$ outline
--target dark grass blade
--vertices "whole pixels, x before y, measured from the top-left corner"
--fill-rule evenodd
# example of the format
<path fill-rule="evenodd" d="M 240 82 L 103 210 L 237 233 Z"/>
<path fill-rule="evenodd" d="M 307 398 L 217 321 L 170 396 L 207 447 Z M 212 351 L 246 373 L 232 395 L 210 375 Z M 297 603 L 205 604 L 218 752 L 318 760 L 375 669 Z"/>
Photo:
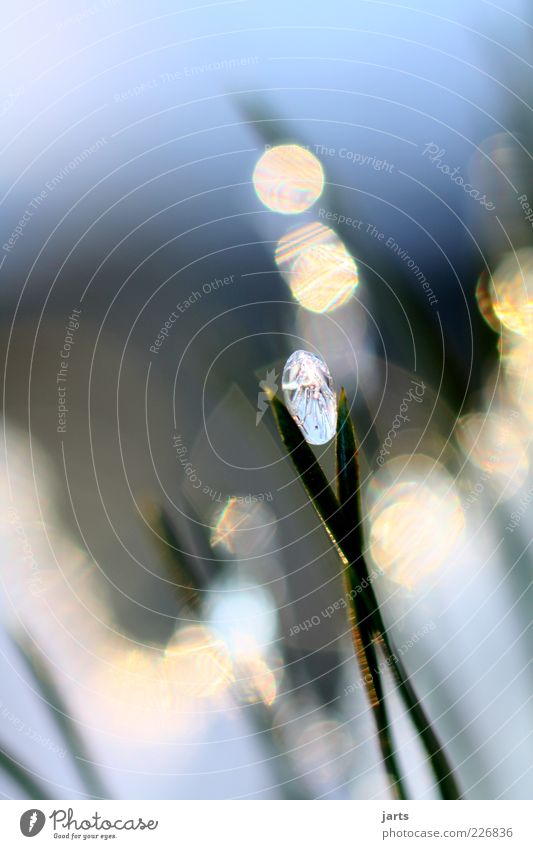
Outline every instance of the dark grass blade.
<path fill-rule="evenodd" d="M 64 738 L 71 755 L 88 794 L 98 798 L 107 799 L 111 798 L 102 781 L 96 769 L 92 764 L 83 739 L 79 732 L 76 723 L 71 719 L 67 706 L 48 666 L 44 658 L 36 646 L 27 639 L 21 636 L 13 639 L 14 645 L 24 664 L 30 673 L 37 690 L 49 708 L 52 716 Z"/>
<path fill-rule="evenodd" d="M 335 543 L 345 568 L 345 587 L 350 591 L 354 586 L 350 577 L 346 582 L 346 573 L 354 574 L 350 561 L 350 556 L 353 523 L 346 522 L 347 513 L 342 510 L 314 454 L 284 404 L 273 396 L 271 403 L 282 439 L 294 466 L 309 497 L 330 536 Z M 392 784 L 394 794 L 401 799 L 407 798 L 406 793 L 399 771 L 389 731 L 389 723 L 384 703 L 376 653 L 372 643 L 371 620 L 366 609 L 363 593 L 350 594 L 352 611 L 352 638 L 376 723 L 384 764 Z"/>
<path fill-rule="evenodd" d="M 358 473 L 355 434 L 344 391 L 339 399 L 337 447 L 337 483 L 339 499 L 335 496 L 316 458 L 284 404 L 276 397 L 271 398 L 271 403 L 281 437 L 304 487 L 311 501 L 336 547 L 345 567 L 347 593 L 352 601 L 352 625 L 354 641 L 359 659 L 371 673 L 371 681 L 367 688 L 371 704 L 379 701 L 379 669 L 369 646 L 374 639 L 378 642 L 391 668 L 400 693 L 429 757 L 443 799 L 460 799 L 461 794 L 448 759 L 434 732 L 387 634 L 363 555 L 358 486 Z M 376 720 L 379 732 L 388 727 L 387 716 L 381 711 Z M 381 741 L 382 751 L 390 749 L 383 736 Z M 387 766 L 391 765 L 391 756 L 387 753 Z"/>
<path fill-rule="evenodd" d="M 429 719 L 410 681 L 407 673 L 400 659 L 391 648 L 387 637 L 383 642 L 383 652 L 408 712 L 420 738 L 426 750 L 439 788 L 443 799 L 450 800 L 455 800 L 463 798 L 462 794 L 454 774 L 452 766 L 443 747 L 433 729 Z"/>
<path fill-rule="evenodd" d="M 338 546 L 340 538 L 347 535 L 348 529 L 342 529 L 341 512 L 336 498 L 312 450 L 304 439 L 300 430 L 283 403 L 277 397 L 271 397 L 271 404 L 281 437 L 300 479 L 309 497 L 319 516 L 331 534 L 333 534 Z"/>
<path fill-rule="evenodd" d="M 348 563 L 345 569 L 345 582 L 348 591 L 347 595 L 353 608 L 352 621 L 359 622 L 359 633 L 354 632 L 354 644 L 367 690 L 371 708 L 374 714 L 383 761 L 395 795 L 402 800 L 408 798 L 394 746 L 385 700 L 377 652 L 373 641 L 374 623 L 378 609 L 377 603 L 369 578 L 367 566 L 362 554 L 362 540 L 358 461 L 355 434 L 344 389 L 342 389 L 338 400 L 336 445 L 337 491 L 344 522 L 349 531 L 343 542 L 344 550 L 348 557 Z"/>
<path fill-rule="evenodd" d="M 351 560 L 350 581 L 366 579 L 368 584 L 361 594 L 366 600 L 365 609 L 371 621 L 372 633 L 378 640 L 392 671 L 400 693 L 429 757 L 438 784 L 443 797 L 447 799 L 460 799 L 460 792 L 447 757 L 437 738 L 409 680 L 405 670 L 393 647 L 385 628 L 363 555 L 363 547 L 356 437 L 345 392 L 341 390 L 338 406 L 337 435 L 336 453 L 337 457 L 337 484 L 339 501 L 346 514 L 344 523 L 353 525 L 352 535 L 344 542 L 351 555 L 357 558 L 354 564 Z"/>
<path fill-rule="evenodd" d="M 0 748 L 0 770 L 2 770 L 9 776 L 26 792 L 30 799 L 35 800 L 39 799 L 47 800 L 51 798 L 41 781 L 34 776 L 28 769 L 20 765 L 12 754 L 7 751 L 5 745 L 1 743 Z"/>
<path fill-rule="evenodd" d="M 358 578 L 357 585 L 366 575 L 366 566 L 362 557 L 360 531 L 354 533 L 354 521 L 349 509 L 343 509 L 322 470 L 311 448 L 304 438 L 298 426 L 283 403 L 274 396 L 270 401 L 281 437 L 301 482 L 344 563 L 351 566 L 351 569 L 362 569 L 356 573 Z M 365 618 L 372 615 L 369 608 L 365 614 Z M 355 498 L 350 500 L 355 507 L 356 503 Z M 345 452 L 349 451 L 350 446 L 346 445 Z"/>
<path fill-rule="evenodd" d="M 395 750 L 392 732 L 392 727 L 389 719 L 379 663 L 379 659 L 375 644 L 367 632 L 363 638 L 363 650 L 365 654 L 371 677 L 371 682 L 367 687 L 368 695 L 375 694 L 374 700 L 370 702 L 378 733 L 378 738 L 384 764 L 391 787 L 396 798 L 405 801 L 409 796 L 401 772 L 399 761 Z"/>
<path fill-rule="evenodd" d="M 350 563 L 350 582 L 364 589 L 361 593 L 364 599 L 367 613 L 373 621 L 379 616 L 379 608 L 372 587 L 372 582 L 363 553 L 362 517 L 359 482 L 359 473 L 356 440 L 345 391 L 341 389 L 338 403 L 337 418 L 336 453 L 336 469 L 337 491 L 346 536 L 341 543 Z"/>
<path fill-rule="evenodd" d="M 368 599 L 374 596 L 361 591 L 364 586 L 371 587 L 360 545 L 360 537 L 353 531 L 354 521 L 350 511 L 341 507 L 322 470 L 313 452 L 303 437 L 299 428 L 283 403 L 275 397 L 271 397 L 271 404 L 280 434 L 301 482 L 335 546 L 342 561 L 349 571 L 351 598 L 359 597 L 362 617 L 357 620 L 360 627 L 369 626 L 379 614 L 370 605 Z M 356 504 L 355 499 L 351 499 L 352 504 Z"/>
<path fill-rule="evenodd" d="M 346 245 L 350 253 L 364 261 L 368 268 L 374 268 L 373 283 L 380 284 L 395 281 L 395 289 L 401 289 L 404 307 L 409 317 L 410 333 L 415 335 L 416 349 L 423 352 L 421 359 L 426 363 L 429 381 L 436 385 L 442 380 L 441 391 L 458 415 L 462 408 L 469 377 L 463 365 L 453 351 L 448 350 L 443 375 L 434 366 L 442 362 L 442 354 L 439 332 L 428 333 L 428 306 L 417 297 L 406 275 L 380 250 L 381 242 L 368 238 L 356 228 L 347 228 L 352 231 L 346 234 Z M 305 144 L 305 139 L 301 138 L 299 128 L 291 121 L 279 120 L 279 113 L 268 98 L 256 92 L 251 95 L 245 93 L 235 92 L 233 96 L 238 109 L 243 117 L 260 136 L 263 141 L 271 145 L 286 144 Z M 398 324 L 386 300 L 377 299 L 376 305 L 378 322 L 387 337 L 398 339 Z M 328 205 L 330 209 L 345 210 L 344 201 L 339 191 L 342 186 L 330 181 L 327 186 Z M 485 359 L 494 357 L 494 346 L 485 322 L 477 322 L 481 331 L 478 335 Z M 412 340 L 406 335 L 400 338 L 408 344 Z M 471 269 L 474 276 L 478 273 Z"/>
<path fill-rule="evenodd" d="M 193 612 L 198 612 L 202 603 L 202 592 L 206 587 L 205 577 L 199 563 L 193 555 L 186 553 L 185 548 L 178 536 L 171 518 L 163 508 L 153 504 L 149 510 L 150 527 L 155 531 L 155 539 L 170 577 L 175 584 L 176 592 L 179 602 Z"/>
<path fill-rule="evenodd" d="M 254 92 L 252 96 L 241 94 L 235 97 L 237 108 L 243 117 L 254 129 L 266 143 L 272 146 L 289 143 L 298 144 L 299 142 L 287 121 L 280 121 L 278 117 L 278 111 L 270 100 L 262 94 Z"/>

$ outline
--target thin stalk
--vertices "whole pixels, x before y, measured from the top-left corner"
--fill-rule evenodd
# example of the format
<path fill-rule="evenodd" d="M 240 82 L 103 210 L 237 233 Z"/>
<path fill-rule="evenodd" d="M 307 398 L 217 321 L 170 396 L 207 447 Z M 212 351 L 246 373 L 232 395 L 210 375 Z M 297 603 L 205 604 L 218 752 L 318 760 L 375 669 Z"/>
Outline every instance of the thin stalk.
<path fill-rule="evenodd" d="M 359 666 L 378 733 L 378 740 L 383 760 L 393 795 L 397 800 L 405 800 L 409 798 L 402 777 L 398 759 L 395 752 L 381 678 L 376 649 L 368 632 L 363 637 L 362 630 L 357 624 L 357 604 L 352 601 L 352 638 L 357 657 L 359 662 Z"/>
<path fill-rule="evenodd" d="M 373 680 L 373 685 L 377 698 L 376 703 L 372 707 L 377 727 L 382 756 L 389 780 L 395 797 L 400 800 L 407 800 L 409 796 L 402 775 L 398 757 L 395 751 L 391 724 L 388 716 L 383 685 L 379 667 L 378 656 L 374 643 L 370 641 L 364 644 Z"/>
<path fill-rule="evenodd" d="M 339 399 L 337 445 L 337 454 L 339 499 L 334 495 L 324 474 L 315 457 L 283 403 L 273 396 L 270 400 L 282 439 L 308 495 L 337 550 L 345 567 L 345 578 L 350 588 L 350 598 L 357 601 L 352 614 L 369 638 L 380 645 L 391 668 L 402 699 L 425 748 L 443 799 L 460 799 L 461 793 L 450 764 L 439 741 L 398 657 L 393 650 L 392 643 L 385 627 L 363 553 L 358 464 L 355 436 L 344 390 Z M 364 654 L 367 667 L 371 665 Z"/>
<path fill-rule="evenodd" d="M 363 570 L 353 569 L 351 563 L 343 557 L 344 568 L 343 573 L 346 595 L 350 603 L 354 646 L 363 672 L 363 655 L 366 669 L 363 678 L 367 688 L 367 693 L 376 724 L 383 761 L 395 796 L 402 801 L 408 798 L 394 746 L 390 722 L 389 721 L 377 652 L 373 642 L 372 620 L 368 615 L 367 594 L 357 592 L 359 580 L 365 577 L 366 563 Z M 351 494 L 358 491 L 358 471 L 354 437 L 345 393 L 342 389 L 338 406 L 336 452 L 337 474 L 337 494 L 342 516 L 350 530 L 343 543 L 348 542 L 358 524 L 351 515 L 352 509 Z"/>
<path fill-rule="evenodd" d="M 435 733 L 428 717 L 411 684 L 407 673 L 401 661 L 392 649 L 389 642 L 386 633 L 382 632 L 379 636 L 381 637 L 385 657 L 390 667 L 407 710 L 426 750 L 442 797 L 447 800 L 456 800 L 462 798 L 461 791 L 454 775 L 453 769 L 443 747 Z"/>
<path fill-rule="evenodd" d="M 356 579 L 364 582 L 365 612 L 370 618 L 371 633 L 381 647 L 387 663 L 391 668 L 402 699 L 425 748 L 440 791 L 444 799 L 460 799 L 461 794 L 450 763 L 413 688 L 403 665 L 394 651 L 384 624 L 363 553 L 363 546 L 358 462 L 355 435 L 344 390 L 340 394 L 338 410 L 337 465 L 338 498 L 347 518 L 351 530 L 341 544 L 350 560 L 351 571 Z"/>
<path fill-rule="evenodd" d="M 320 466 L 285 407 L 278 399 L 272 397 L 271 401 L 281 435 L 292 461 L 309 496 L 333 543 L 344 566 L 343 577 L 347 594 L 351 600 L 350 609 L 353 641 L 377 730 L 379 743 L 386 770 L 396 797 L 402 799 L 407 798 L 392 740 L 380 677 L 380 672 L 372 637 L 370 611 L 367 607 L 367 599 L 363 593 L 354 592 L 359 580 L 345 554 L 344 545 L 348 535 L 344 522 L 344 511 L 339 504 Z"/>

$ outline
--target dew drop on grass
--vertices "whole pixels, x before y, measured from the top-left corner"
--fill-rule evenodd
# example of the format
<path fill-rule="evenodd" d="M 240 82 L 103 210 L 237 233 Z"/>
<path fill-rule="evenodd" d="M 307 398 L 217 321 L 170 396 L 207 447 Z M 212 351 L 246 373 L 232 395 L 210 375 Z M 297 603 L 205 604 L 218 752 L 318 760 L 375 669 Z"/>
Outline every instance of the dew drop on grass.
<path fill-rule="evenodd" d="M 313 354 L 303 350 L 297 350 L 290 356 L 285 365 L 282 377 L 282 387 L 287 408 L 300 428 L 307 442 L 316 445 L 325 444 L 334 437 L 336 429 L 336 396 L 331 375 L 325 362 Z"/>

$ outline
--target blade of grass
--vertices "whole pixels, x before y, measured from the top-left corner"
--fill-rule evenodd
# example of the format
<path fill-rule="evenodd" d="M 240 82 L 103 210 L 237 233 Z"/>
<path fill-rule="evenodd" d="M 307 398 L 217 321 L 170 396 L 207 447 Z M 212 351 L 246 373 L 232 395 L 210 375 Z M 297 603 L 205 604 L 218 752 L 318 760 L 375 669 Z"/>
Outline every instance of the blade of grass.
<path fill-rule="evenodd" d="M 24 664 L 30 673 L 38 691 L 42 698 L 51 710 L 51 714 L 64 738 L 86 790 L 91 796 L 104 799 L 111 798 L 89 758 L 83 739 L 69 713 L 67 706 L 59 689 L 43 657 L 34 644 L 21 635 L 12 639 L 15 647 Z"/>
<path fill-rule="evenodd" d="M 371 636 L 367 632 L 363 640 L 363 648 L 367 661 L 371 678 L 367 692 L 375 694 L 375 700 L 370 702 L 374 716 L 378 733 L 378 739 L 384 764 L 393 794 L 398 800 L 405 800 L 409 798 L 405 783 L 402 777 L 400 765 L 395 749 L 393 740 L 392 729 L 387 710 L 377 651 Z"/>
<path fill-rule="evenodd" d="M 275 397 L 271 397 L 271 403 L 282 439 L 303 485 L 324 526 L 335 545 L 345 568 L 343 574 L 352 573 L 352 564 L 345 554 L 344 545 L 352 535 L 351 526 L 344 523 L 344 514 L 314 454 L 284 404 Z M 381 751 L 387 773 L 390 777 L 394 795 L 399 798 L 407 799 L 388 730 L 389 724 L 383 696 L 376 653 L 372 644 L 371 623 L 363 594 L 350 594 L 353 584 L 351 577 L 345 587 L 352 602 L 352 638 L 376 724 Z"/>
<path fill-rule="evenodd" d="M 347 593 L 353 612 L 353 621 L 360 621 L 360 635 L 354 641 L 355 650 L 363 651 L 368 672 L 364 677 L 378 732 L 378 737 L 385 768 L 389 776 L 396 796 L 403 800 L 408 798 L 395 749 L 386 705 L 377 652 L 373 642 L 373 621 L 377 605 L 373 597 L 374 609 L 370 608 L 370 617 L 364 616 L 368 611 L 363 605 L 363 599 L 368 597 L 368 593 L 357 591 L 363 580 L 369 581 L 368 571 L 362 553 L 361 513 L 359 502 L 359 478 L 355 438 L 345 392 L 342 388 L 338 404 L 336 447 L 337 481 L 338 498 L 345 525 L 349 530 L 343 542 L 345 552 L 352 551 L 355 559 L 347 559 L 343 574 Z"/>
<path fill-rule="evenodd" d="M 284 404 L 273 395 L 270 402 L 282 440 L 303 486 L 309 498 L 320 518 L 341 559 L 347 560 L 351 569 L 366 569 L 362 555 L 357 555 L 354 546 L 352 523 L 345 521 L 345 515 L 310 446 L 304 439 L 300 430 Z M 365 618 L 370 617 L 372 612 L 367 606 L 367 599 L 361 592 L 362 602 L 365 608 Z M 357 572 L 358 580 L 364 585 L 365 571 Z"/>
<path fill-rule="evenodd" d="M 429 757 L 437 783 L 444 800 L 456 800 L 462 798 L 462 794 L 456 779 L 450 762 L 410 681 L 406 670 L 399 658 L 392 649 L 386 634 L 382 634 L 383 642 L 383 650 L 387 663 L 391 670 L 403 701 Z"/>
<path fill-rule="evenodd" d="M 277 398 L 273 396 L 270 401 L 281 437 L 299 477 L 311 501 L 323 523 L 338 532 L 341 515 L 338 502 L 314 454 L 284 404 Z"/>
<path fill-rule="evenodd" d="M 336 444 L 336 465 L 337 495 L 343 519 L 344 537 L 340 542 L 350 562 L 351 581 L 361 589 L 361 593 L 367 600 L 367 610 L 373 622 L 379 613 L 379 608 L 371 585 L 372 581 L 363 553 L 363 544 L 358 462 L 354 428 L 350 415 L 345 391 L 342 389 L 339 397 L 338 406 Z"/>
<path fill-rule="evenodd" d="M 339 502 L 346 513 L 346 524 L 351 524 L 353 531 L 345 540 L 345 548 L 356 559 L 354 564 L 355 574 L 351 577 L 367 581 L 362 592 L 367 598 L 374 633 L 391 668 L 401 696 L 427 752 L 441 793 L 445 799 L 459 799 L 461 794 L 453 774 L 452 768 L 444 751 L 438 740 L 409 680 L 403 665 L 395 652 L 385 627 L 363 555 L 362 526 L 356 439 L 345 391 L 341 390 L 338 407 L 337 450 L 337 481 Z"/>
<path fill-rule="evenodd" d="M 270 400 L 281 437 L 303 485 L 325 528 L 336 547 L 349 575 L 350 597 L 357 599 L 357 625 L 363 629 L 362 642 L 368 644 L 372 638 L 378 641 L 392 671 L 400 693 L 428 755 L 440 792 L 444 799 L 460 799 L 461 794 L 448 759 L 438 740 L 409 680 L 403 665 L 394 651 L 383 622 L 363 553 L 361 515 L 359 504 L 358 475 L 355 435 L 344 392 L 340 417 L 341 444 L 337 448 L 343 480 L 338 484 L 342 507 L 333 492 L 316 458 L 284 404 L 274 396 Z M 374 699 L 378 698 L 374 686 Z"/>
<path fill-rule="evenodd" d="M 7 774 L 26 792 L 30 799 L 35 800 L 39 799 L 47 800 L 51 798 L 44 786 L 29 770 L 18 763 L 14 756 L 7 751 L 3 744 L 0 748 L 0 768 Z"/>

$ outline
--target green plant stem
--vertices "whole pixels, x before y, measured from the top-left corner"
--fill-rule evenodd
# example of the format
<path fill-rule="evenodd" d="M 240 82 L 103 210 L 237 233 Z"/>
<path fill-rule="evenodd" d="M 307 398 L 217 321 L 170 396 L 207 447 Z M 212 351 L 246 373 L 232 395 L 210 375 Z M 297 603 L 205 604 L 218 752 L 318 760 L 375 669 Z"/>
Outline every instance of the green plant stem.
<path fill-rule="evenodd" d="M 383 641 L 385 658 L 390 666 L 401 696 L 426 750 L 442 797 L 447 800 L 456 800 L 461 799 L 462 795 L 451 765 L 443 747 L 436 736 L 429 719 L 412 686 L 406 671 L 401 661 L 392 649 L 385 631 L 379 634 Z"/>
<path fill-rule="evenodd" d="M 383 621 L 379 606 L 363 556 L 352 552 L 357 559 L 350 561 L 351 582 L 355 581 L 355 587 L 365 586 L 364 591 L 359 594 L 364 597 L 365 602 L 360 614 L 365 620 L 369 621 L 372 634 L 381 646 L 387 665 L 391 670 L 401 697 L 425 748 L 443 799 L 461 799 L 461 792 L 453 773 L 453 769 L 432 727 L 431 723 L 410 682 L 406 671 L 394 648 Z M 350 551 L 351 546 L 347 544 L 346 548 Z"/>
<path fill-rule="evenodd" d="M 363 634 L 356 625 L 353 635 L 354 645 L 359 658 L 359 664 L 367 692 L 367 694 L 376 725 L 381 753 L 393 795 L 397 800 L 405 800 L 409 798 L 401 773 L 399 762 L 394 748 L 390 722 L 387 710 L 376 648 L 368 631 Z"/>
<path fill-rule="evenodd" d="M 391 669 L 402 699 L 426 750 L 440 791 L 444 799 L 459 799 L 461 794 L 450 763 L 410 682 L 407 673 L 395 651 L 384 624 L 363 553 L 362 525 L 361 520 L 362 513 L 360 496 L 359 475 L 355 434 L 344 390 L 340 394 L 338 409 L 337 474 L 338 498 L 347 518 L 350 530 L 341 544 L 349 560 L 352 578 L 360 581 L 365 590 L 361 594 L 365 600 L 364 612 L 369 618 L 372 635 L 381 647 L 388 665 Z"/>
<path fill-rule="evenodd" d="M 388 715 L 378 656 L 374 642 L 371 612 L 368 608 L 366 592 L 358 592 L 359 582 L 368 576 L 365 561 L 361 570 L 356 569 L 354 561 L 348 560 L 344 569 L 346 593 L 352 607 L 352 623 L 358 623 L 358 630 L 368 672 L 364 679 L 367 686 L 367 692 L 375 720 L 384 764 L 396 797 L 403 800 L 408 798 L 402 777 L 399 763 L 393 744 L 392 730 Z M 349 529 L 347 536 L 339 545 L 348 544 L 349 548 L 360 543 L 360 533 L 357 513 L 352 517 L 352 494 L 357 492 L 359 479 L 354 435 L 344 390 L 342 389 L 338 406 L 337 436 L 336 445 L 337 480 L 337 494 L 343 521 Z M 353 640 L 356 650 L 358 650 L 357 640 Z"/>
<path fill-rule="evenodd" d="M 361 555 L 355 560 L 350 560 L 349 571 L 351 575 L 352 589 L 360 587 L 362 582 L 366 582 L 365 590 L 359 594 L 366 599 L 359 615 L 370 624 L 372 634 L 381 646 L 387 664 L 390 668 L 402 699 L 426 751 L 437 783 L 443 799 L 461 799 L 461 791 L 455 778 L 451 764 L 433 729 L 430 721 L 411 684 L 407 673 L 393 646 L 391 639 L 386 630 L 363 556 Z"/>
<path fill-rule="evenodd" d="M 393 794 L 398 800 L 404 800 L 409 798 L 402 778 L 398 760 L 394 749 L 391 731 L 391 725 L 388 717 L 377 654 L 368 620 L 362 607 L 362 599 L 352 593 L 353 585 L 350 580 L 350 567 L 344 567 L 344 579 L 346 595 L 351 599 L 350 609 L 351 617 L 352 639 L 370 706 L 374 716 L 382 756 Z"/>

